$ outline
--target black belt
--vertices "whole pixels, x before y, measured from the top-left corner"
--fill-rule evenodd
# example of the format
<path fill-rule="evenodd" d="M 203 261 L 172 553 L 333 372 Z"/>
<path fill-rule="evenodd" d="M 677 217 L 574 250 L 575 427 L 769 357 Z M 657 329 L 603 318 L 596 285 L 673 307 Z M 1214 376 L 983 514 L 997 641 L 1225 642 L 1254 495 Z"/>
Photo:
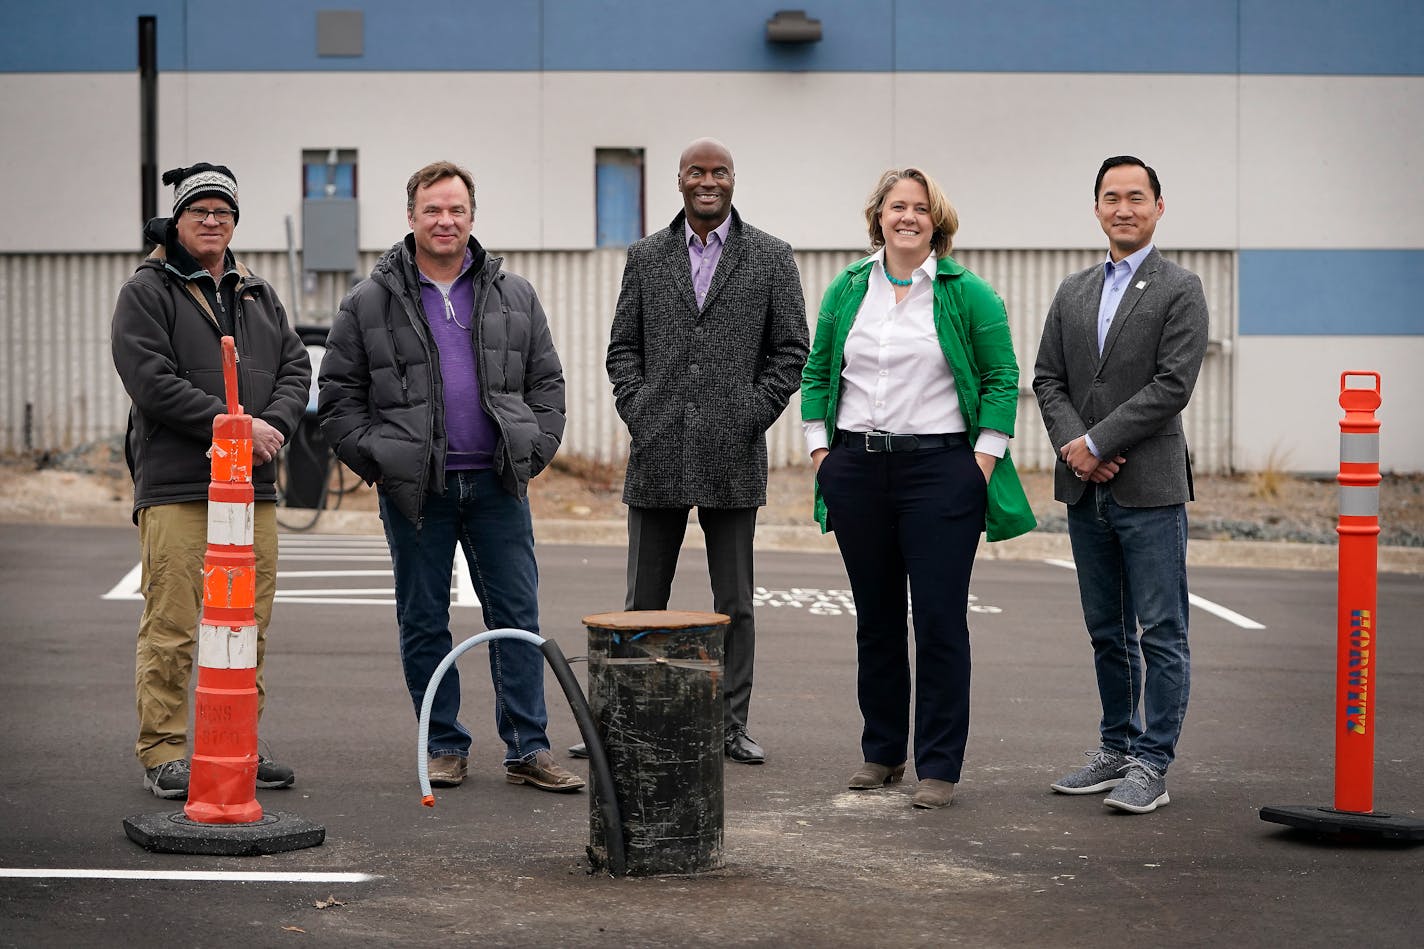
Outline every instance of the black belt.
<path fill-rule="evenodd" d="M 875 431 L 873 432 L 839 432 L 840 443 L 849 449 L 871 453 L 904 452 L 968 444 L 968 436 L 962 432 L 955 433 L 922 435 L 902 434 Z"/>

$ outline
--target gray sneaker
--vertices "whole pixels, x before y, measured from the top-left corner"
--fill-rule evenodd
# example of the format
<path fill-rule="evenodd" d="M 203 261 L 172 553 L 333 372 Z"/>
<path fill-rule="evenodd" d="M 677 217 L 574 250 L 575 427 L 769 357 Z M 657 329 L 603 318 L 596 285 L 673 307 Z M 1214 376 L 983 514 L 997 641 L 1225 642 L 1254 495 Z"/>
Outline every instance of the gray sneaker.
<path fill-rule="evenodd" d="M 1151 766 L 1131 757 L 1123 781 L 1103 802 L 1106 806 L 1137 814 L 1149 813 L 1161 806 L 1170 803 L 1164 775 Z"/>
<path fill-rule="evenodd" d="M 188 795 L 190 773 L 189 762 L 185 759 L 176 759 L 145 770 L 144 787 L 160 799 L 183 799 Z"/>
<path fill-rule="evenodd" d="M 1050 785 L 1053 790 L 1065 794 L 1087 794 L 1103 792 L 1118 786 L 1124 778 L 1130 759 L 1126 755 L 1111 749 L 1102 748 L 1084 753 L 1091 759 L 1088 764 L 1066 775 L 1057 782 Z"/>

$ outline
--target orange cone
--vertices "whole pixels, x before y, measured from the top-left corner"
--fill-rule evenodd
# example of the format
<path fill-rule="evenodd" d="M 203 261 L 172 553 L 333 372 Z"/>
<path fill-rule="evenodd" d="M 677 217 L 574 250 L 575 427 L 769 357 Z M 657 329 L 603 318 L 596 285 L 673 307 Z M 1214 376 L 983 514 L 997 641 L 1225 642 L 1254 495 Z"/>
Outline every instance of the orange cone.
<path fill-rule="evenodd" d="M 195 693 L 195 730 L 189 790 L 184 812 L 193 821 L 218 824 L 254 823 L 264 815 L 256 798 L 258 696 L 256 686 L 257 629 L 255 614 L 256 563 L 253 549 L 252 418 L 238 405 L 236 348 L 230 336 L 221 340 L 228 413 L 215 418 L 208 503 L 208 544 L 204 561 L 203 610 L 198 633 L 198 675 Z"/>

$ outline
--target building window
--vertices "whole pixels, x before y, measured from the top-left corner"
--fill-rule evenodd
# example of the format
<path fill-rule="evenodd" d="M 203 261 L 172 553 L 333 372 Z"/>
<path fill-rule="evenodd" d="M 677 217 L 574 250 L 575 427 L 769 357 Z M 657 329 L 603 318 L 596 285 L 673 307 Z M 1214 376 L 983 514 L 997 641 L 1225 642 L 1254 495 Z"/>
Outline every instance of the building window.
<path fill-rule="evenodd" d="M 595 153 L 596 167 L 596 246 L 601 247 L 625 247 L 642 238 L 645 234 L 644 211 L 644 150 L 640 148 L 598 148 Z"/>
<path fill-rule="evenodd" d="M 309 199 L 336 198 L 357 198 L 357 152 L 353 149 L 306 149 L 302 153 L 303 197 Z"/>

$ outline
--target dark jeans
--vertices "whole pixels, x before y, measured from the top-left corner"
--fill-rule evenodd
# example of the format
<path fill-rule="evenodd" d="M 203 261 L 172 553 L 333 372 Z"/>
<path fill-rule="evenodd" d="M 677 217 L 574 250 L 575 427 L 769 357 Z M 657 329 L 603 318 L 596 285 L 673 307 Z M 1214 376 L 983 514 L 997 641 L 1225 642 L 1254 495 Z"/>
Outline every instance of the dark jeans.
<path fill-rule="evenodd" d="M 445 496 L 427 495 L 419 529 L 380 493 L 380 510 L 393 560 L 401 657 L 408 689 L 418 715 L 431 674 L 454 646 L 449 624 L 453 559 L 457 544 L 464 551 L 487 629 L 510 627 L 538 633 L 537 571 L 529 506 L 505 491 L 492 470 L 447 472 Z M 544 656 L 536 646 L 512 639 L 489 642 L 489 663 L 495 691 L 497 732 L 506 744 L 505 763 L 528 759 L 549 747 L 543 685 Z M 429 754 L 468 756 L 472 737 L 458 719 L 460 696 L 458 669 L 451 667 L 441 681 L 432 708 L 428 744 Z"/>
<path fill-rule="evenodd" d="M 1094 651 L 1096 674 L 1103 713 L 1100 728 L 1102 746 L 1138 757 L 1163 773 L 1172 762 L 1188 702 L 1190 687 L 1190 657 L 1187 634 L 1189 609 L 1186 564 L 1187 523 L 1184 504 L 1134 509 L 1116 504 L 1107 485 L 1096 485 L 1068 509 L 1068 523 L 1084 616 Z"/>
<path fill-rule="evenodd" d="M 752 687 L 755 645 L 753 545 L 757 508 L 721 509 L 698 507 L 698 518 L 704 534 L 714 610 L 731 618 L 724 637 L 724 725 L 729 731 L 747 726 Z M 691 508 L 630 508 L 627 594 L 625 610 L 666 610 Z"/>
<path fill-rule="evenodd" d="M 893 766 L 905 761 L 909 739 L 910 679 L 907 584 L 913 601 L 915 644 L 914 725 L 915 770 L 917 777 L 959 782 L 969 725 L 971 659 L 967 614 L 969 583 L 979 536 L 985 525 L 986 484 L 966 439 L 944 447 L 911 452 L 870 453 L 838 443 L 822 461 L 817 478 L 850 581 L 857 613 L 858 695 L 864 722 L 862 749 L 865 761 Z"/>

